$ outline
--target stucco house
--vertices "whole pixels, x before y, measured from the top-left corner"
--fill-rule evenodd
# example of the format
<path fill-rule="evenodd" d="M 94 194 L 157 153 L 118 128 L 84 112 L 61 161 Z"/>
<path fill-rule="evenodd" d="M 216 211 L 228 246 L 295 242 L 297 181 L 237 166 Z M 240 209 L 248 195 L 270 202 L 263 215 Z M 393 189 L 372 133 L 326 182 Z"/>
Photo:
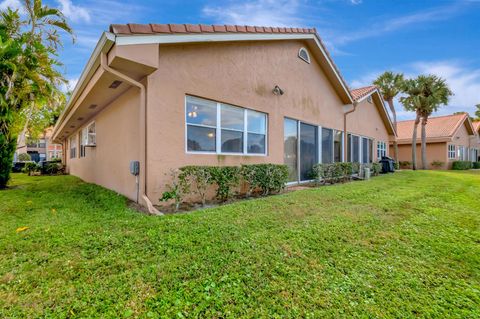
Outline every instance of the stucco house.
<path fill-rule="evenodd" d="M 14 157 L 14 161 L 17 161 L 19 155 L 23 153 L 29 154 L 32 160 L 36 162 L 45 161 L 50 161 L 56 159 L 63 158 L 63 154 L 62 145 L 60 144 L 51 143 L 51 139 L 53 131 L 53 127 L 47 127 L 44 131 L 39 137 L 38 139 L 31 139 L 27 137 L 20 138 L 17 144 L 17 148 Z"/>
<path fill-rule="evenodd" d="M 130 161 L 140 161 L 139 201 L 153 212 L 168 180 L 166 176 L 171 169 L 187 165 L 239 165 L 245 163 L 286 163 L 290 169 L 290 182 L 298 183 L 308 179 L 308 172 L 315 163 L 341 161 L 371 162 L 388 153 L 388 145 L 395 137 L 395 132 L 381 96 L 375 86 L 350 91 L 314 29 L 257 27 L 224 25 L 152 24 L 111 25 L 109 32 L 103 33 L 83 72 L 68 104 L 55 127 L 53 139 L 66 147 L 64 159 L 68 172 L 85 180 L 114 190 L 133 200 L 137 198 L 136 177 L 129 172 Z"/>
<path fill-rule="evenodd" d="M 453 161 L 477 161 L 480 154 L 480 145 L 478 135 L 478 126 L 476 131 L 467 113 L 433 117 L 429 118 L 426 126 L 427 144 L 427 158 L 429 165 L 429 169 L 439 168 L 444 169 L 450 169 Z M 414 124 L 414 120 L 397 122 L 397 141 L 399 149 L 399 161 L 412 161 L 412 136 Z M 421 127 L 419 124 L 417 136 L 417 166 L 421 167 Z M 436 167 L 431 163 L 435 161 L 443 163 L 442 167 Z"/>

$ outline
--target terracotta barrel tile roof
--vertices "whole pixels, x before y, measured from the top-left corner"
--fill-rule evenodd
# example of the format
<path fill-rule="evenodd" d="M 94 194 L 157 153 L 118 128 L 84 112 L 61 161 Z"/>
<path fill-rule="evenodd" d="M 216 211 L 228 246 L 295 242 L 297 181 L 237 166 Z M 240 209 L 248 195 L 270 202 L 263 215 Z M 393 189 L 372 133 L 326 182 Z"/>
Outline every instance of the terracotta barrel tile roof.
<path fill-rule="evenodd" d="M 112 24 L 110 27 L 110 32 L 120 35 L 147 34 L 168 33 L 172 34 L 177 33 L 194 33 L 209 32 L 226 33 L 230 32 L 243 33 L 297 33 L 316 34 L 316 28 L 285 28 L 257 26 L 224 25 L 214 25 L 192 24 Z"/>
<path fill-rule="evenodd" d="M 378 88 L 375 86 L 367 86 L 361 88 L 353 89 L 350 91 L 353 98 L 356 101 L 370 94 L 376 90 Z"/>
<path fill-rule="evenodd" d="M 453 136 L 460 125 L 463 124 L 467 117 L 467 114 L 459 114 L 455 115 L 449 115 L 445 116 L 433 117 L 429 118 L 426 127 L 426 132 L 427 138 L 444 138 Z M 414 124 L 414 120 L 410 120 L 406 121 L 401 121 L 397 123 L 398 140 L 404 140 L 412 138 Z M 420 124 L 418 128 L 418 135 L 420 139 Z"/>
<path fill-rule="evenodd" d="M 473 125 L 475 132 L 477 132 L 478 134 L 480 127 L 480 121 L 475 121 L 474 123 L 473 121 Z"/>

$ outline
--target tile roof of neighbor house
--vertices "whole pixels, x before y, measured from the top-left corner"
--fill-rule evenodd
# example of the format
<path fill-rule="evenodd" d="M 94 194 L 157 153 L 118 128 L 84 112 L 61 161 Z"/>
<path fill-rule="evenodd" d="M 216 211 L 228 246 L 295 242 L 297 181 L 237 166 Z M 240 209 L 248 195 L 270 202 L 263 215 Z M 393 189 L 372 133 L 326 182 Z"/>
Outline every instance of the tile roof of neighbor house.
<path fill-rule="evenodd" d="M 480 121 L 476 121 L 472 123 L 475 131 L 476 132 L 478 133 L 480 128 Z"/>
<path fill-rule="evenodd" d="M 352 96 L 354 100 L 358 100 L 366 96 L 367 96 L 373 92 L 377 89 L 377 87 L 373 85 L 374 86 L 368 86 L 355 89 L 353 89 L 350 91 Z"/>
<path fill-rule="evenodd" d="M 460 125 L 464 123 L 468 116 L 467 114 L 456 114 L 452 115 L 433 117 L 429 117 L 426 127 L 426 132 L 427 138 L 447 138 L 453 136 Z M 411 140 L 413 132 L 414 120 L 403 121 L 397 122 L 397 132 L 398 140 Z M 420 137 L 420 129 L 418 132 L 419 139 Z"/>

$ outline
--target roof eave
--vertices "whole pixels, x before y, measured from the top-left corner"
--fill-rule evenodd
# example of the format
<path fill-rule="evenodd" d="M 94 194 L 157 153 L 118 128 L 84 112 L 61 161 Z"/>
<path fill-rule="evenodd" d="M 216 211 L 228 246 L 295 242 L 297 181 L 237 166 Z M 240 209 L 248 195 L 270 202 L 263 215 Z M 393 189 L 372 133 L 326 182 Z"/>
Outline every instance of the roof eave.
<path fill-rule="evenodd" d="M 108 32 L 103 32 L 94 49 L 85 67 L 82 72 L 80 77 L 65 108 L 61 114 L 53 130 L 52 140 L 58 142 L 57 140 L 60 129 L 63 126 L 65 118 L 75 104 L 78 98 L 81 94 L 91 78 L 98 67 L 100 63 L 100 56 L 102 52 L 107 53 L 111 48 L 114 45 L 116 36 L 112 33 Z"/>

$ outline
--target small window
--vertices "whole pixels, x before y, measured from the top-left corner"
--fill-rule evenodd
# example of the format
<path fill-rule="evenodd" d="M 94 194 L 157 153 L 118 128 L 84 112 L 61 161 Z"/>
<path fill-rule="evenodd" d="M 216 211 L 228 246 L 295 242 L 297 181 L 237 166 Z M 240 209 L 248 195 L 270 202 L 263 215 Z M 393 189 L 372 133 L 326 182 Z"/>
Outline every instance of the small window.
<path fill-rule="evenodd" d="M 87 145 L 90 146 L 95 146 L 96 144 L 96 133 L 95 122 L 93 122 L 87 126 Z"/>
<path fill-rule="evenodd" d="M 310 58 L 308 52 L 305 48 L 300 48 L 298 55 L 300 59 L 301 59 L 310 64 Z"/>
<path fill-rule="evenodd" d="M 76 158 L 76 139 L 75 137 L 77 136 L 72 136 L 69 141 L 70 147 L 70 158 Z"/>
<path fill-rule="evenodd" d="M 378 141 L 377 144 L 377 159 L 379 160 L 383 158 L 381 157 L 387 156 L 386 145 L 386 143 L 381 141 Z"/>
<path fill-rule="evenodd" d="M 449 144 L 448 147 L 448 158 L 451 159 L 455 159 L 456 157 L 456 146 L 452 144 Z"/>

